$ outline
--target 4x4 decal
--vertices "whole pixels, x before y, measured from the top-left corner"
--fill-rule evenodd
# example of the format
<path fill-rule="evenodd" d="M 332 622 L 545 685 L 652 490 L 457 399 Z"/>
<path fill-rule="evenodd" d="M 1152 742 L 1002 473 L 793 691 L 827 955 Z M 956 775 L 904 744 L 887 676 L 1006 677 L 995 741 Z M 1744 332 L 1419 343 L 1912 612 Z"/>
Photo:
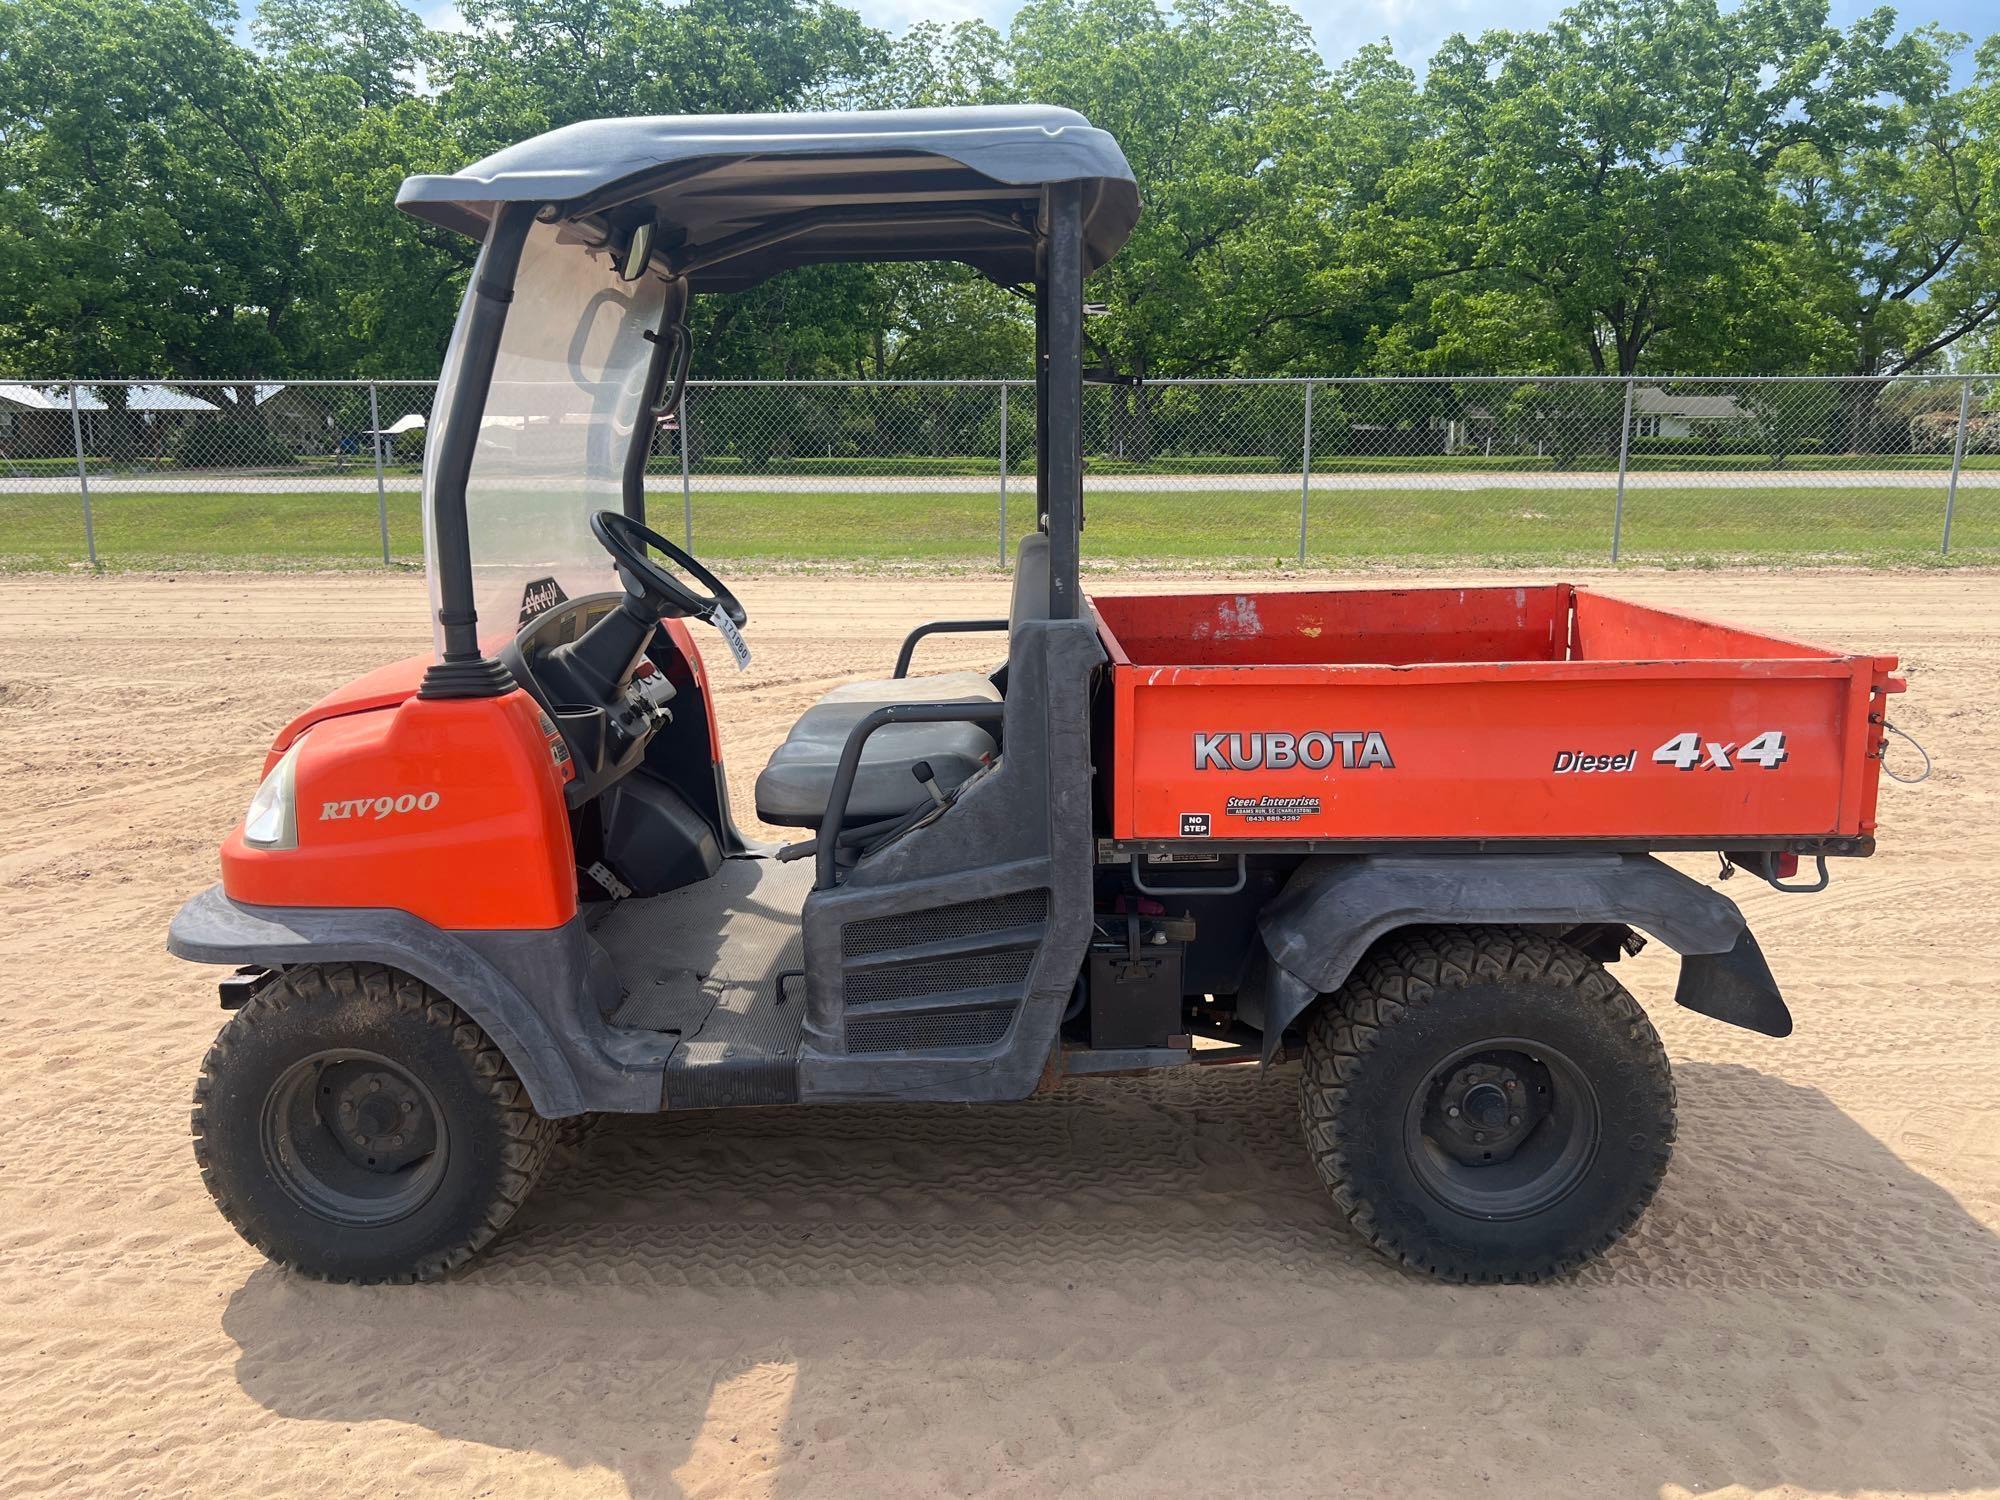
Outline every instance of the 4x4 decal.
<path fill-rule="evenodd" d="M 1698 769 L 1733 770 L 1739 761 L 1757 765 L 1767 770 L 1777 770 L 1789 757 L 1783 732 L 1771 730 L 1761 733 L 1739 746 L 1733 742 L 1706 740 L 1697 732 L 1689 731 L 1674 736 L 1659 746 L 1652 754 L 1652 761 L 1683 771 Z"/>

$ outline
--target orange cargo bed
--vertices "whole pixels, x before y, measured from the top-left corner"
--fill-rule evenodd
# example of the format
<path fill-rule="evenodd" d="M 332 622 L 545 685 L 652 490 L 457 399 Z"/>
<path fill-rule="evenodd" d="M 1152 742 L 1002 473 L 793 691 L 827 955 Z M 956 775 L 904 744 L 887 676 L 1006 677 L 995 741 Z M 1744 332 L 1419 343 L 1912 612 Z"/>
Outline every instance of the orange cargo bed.
<path fill-rule="evenodd" d="M 1108 789 L 1112 836 L 1122 842 L 1249 841 L 1308 846 L 1416 841 L 1592 841 L 1624 848 L 1760 848 L 1865 854 L 1873 845 L 1885 694 L 1902 691 L 1895 658 L 1842 653 L 1620 600 L 1566 583 L 1533 586 L 1112 597 L 1090 601 L 1112 665 L 1113 724 Z"/>

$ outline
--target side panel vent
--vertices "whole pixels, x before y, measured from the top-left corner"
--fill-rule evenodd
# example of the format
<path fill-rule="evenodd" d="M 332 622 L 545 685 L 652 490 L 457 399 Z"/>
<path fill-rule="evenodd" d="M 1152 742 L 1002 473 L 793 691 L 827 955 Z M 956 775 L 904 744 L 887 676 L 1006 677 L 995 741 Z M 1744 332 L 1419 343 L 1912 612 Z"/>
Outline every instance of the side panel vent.
<path fill-rule="evenodd" d="M 1025 948 L 983 954 L 952 956 L 848 974 L 845 980 L 845 999 L 850 1004 L 905 1000 L 999 986 L 1018 986 L 1026 980 L 1036 950 Z"/>
<path fill-rule="evenodd" d="M 845 1024 L 846 1046 L 850 1053 L 875 1053 L 965 1047 L 990 1046 L 1005 1037 L 1018 1005 L 1011 1003 L 923 1014 L 849 1017 Z"/>
<path fill-rule="evenodd" d="M 896 949 L 1039 924 L 1047 918 L 1048 891 L 1041 889 L 915 911 L 859 920 L 848 924 L 842 932 L 842 957 L 851 959 Z"/>

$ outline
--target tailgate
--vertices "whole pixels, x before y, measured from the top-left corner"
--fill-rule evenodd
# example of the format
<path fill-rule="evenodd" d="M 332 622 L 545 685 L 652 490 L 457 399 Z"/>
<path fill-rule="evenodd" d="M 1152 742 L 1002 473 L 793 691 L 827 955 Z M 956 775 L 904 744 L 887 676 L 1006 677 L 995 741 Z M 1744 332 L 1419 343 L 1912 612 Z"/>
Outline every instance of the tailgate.
<path fill-rule="evenodd" d="M 1226 662 L 1206 662 L 1203 642 L 1187 641 L 1188 665 L 1132 662 L 1106 626 L 1113 657 L 1114 732 L 1111 804 L 1114 837 L 1130 840 L 1594 840 L 1653 847 L 1758 844 L 1827 848 L 1865 839 L 1874 831 L 1882 695 L 1900 689 L 1893 658 L 1842 654 L 1564 587 L 1567 633 L 1543 659 L 1300 663 L 1298 642 L 1275 642 L 1264 652 L 1236 637 Z M 1471 591 L 1424 590 L 1431 616 L 1442 636 L 1465 635 L 1455 613 Z"/>

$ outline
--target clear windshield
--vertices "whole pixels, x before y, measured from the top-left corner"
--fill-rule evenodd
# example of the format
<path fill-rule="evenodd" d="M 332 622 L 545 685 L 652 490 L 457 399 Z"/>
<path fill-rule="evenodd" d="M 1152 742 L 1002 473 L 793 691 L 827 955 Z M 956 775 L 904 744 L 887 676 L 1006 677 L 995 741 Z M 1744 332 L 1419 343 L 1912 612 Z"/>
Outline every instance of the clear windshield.
<path fill-rule="evenodd" d="M 641 335 L 661 326 L 666 284 L 652 275 L 632 285 L 618 280 L 612 255 L 585 247 L 570 227 L 536 224 L 525 244 L 472 465 L 465 499 L 481 642 L 512 635 L 523 617 L 556 598 L 549 581 L 567 598 L 618 587 L 608 557 L 589 531 L 588 517 L 597 510 L 622 508 L 622 467 L 639 415 L 652 344 Z M 434 624 L 440 598 L 434 531 L 434 464 L 443 447 L 441 430 L 432 430 L 427 442 L 424 475 L 426 561 Z M 465 322 L 462 308 L 433 409 L 441 423 L 452 406 Z"/>

